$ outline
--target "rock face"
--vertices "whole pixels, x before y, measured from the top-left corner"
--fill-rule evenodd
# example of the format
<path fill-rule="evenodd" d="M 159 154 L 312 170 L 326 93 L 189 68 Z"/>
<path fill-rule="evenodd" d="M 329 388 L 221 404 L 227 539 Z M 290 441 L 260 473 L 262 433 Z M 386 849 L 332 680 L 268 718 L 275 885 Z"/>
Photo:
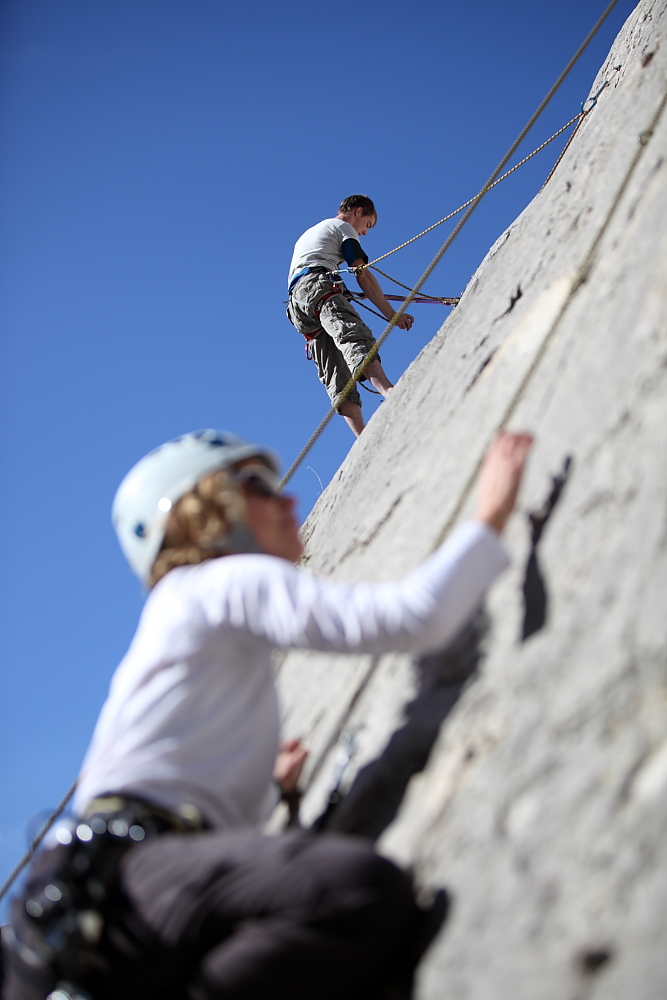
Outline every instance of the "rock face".
<path fill-rule="evenodd" d="M 415 663 L 404 657 L 358 658 L 289 654 L 278 668 L 287 732 L 301 736 L 312 748 L 301 820 L 308 825 L 322 815 L 345 746 L 354 738 L 354 752 L 341 786 L 350 793 L 322 824 L 377 836 L 379 849 L 415 870 L 420 885 L 451 889 L 453 912 L 420 967 L 419 1000 L 584 1000 L 655 1000 L 667 990 L 667 92 L 667 0 L 643 0 L 628 19 L 591 89 L 609 81 L 550 182 L 490 250 L 448 321 L 402 377 L 390 401 L 382 406 L 319 501 L 305 527 L 308 568 L 340 579 L 396 579 L 418 563 L 471 508 L 476 472 L 486 446 L 499 426 L 530 430 L 537 438 L 518 513 L 506 533 L 514 566 L 492 590 L 486 608 L 446 654 Z"/>

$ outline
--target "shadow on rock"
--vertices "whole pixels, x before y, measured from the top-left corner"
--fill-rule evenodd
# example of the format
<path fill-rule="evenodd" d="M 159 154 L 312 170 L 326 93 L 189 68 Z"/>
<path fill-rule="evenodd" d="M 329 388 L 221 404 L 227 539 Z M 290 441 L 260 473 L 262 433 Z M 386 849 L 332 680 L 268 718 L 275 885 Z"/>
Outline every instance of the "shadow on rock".
<path fill-rule="evenodd" d="M 548 609 L 548 595 L 538 556 L 538 546 L 545 527 L 557 504 L 570 473 L 571 457 L 567 456 L 561 473 L 552 478 L 552 487 L 549 495 L 540 509 L 528 514 L 531 530 L 531 548 L 526 568 L 523 587 L 524 603 L 524 616 L 522 634 L 522 641 L 539 631 L 546 624 Z"/>
<path fill-rule="evenodd" d="M 353 834 L 376 839 L 395 817 L 411 777 L 424 768 L 443 721 L 457 702 L 465 686 L 476 674 L 482 655 L 482 642 L 488 630 L 488 619 L 484 610 L 480 612 L 446 651 L 423 656 L 417 663 L 420 680 L 418 694 L 405 708 L 406 721 L 393 735 L 381 756 L 360 769 L 347 795 L 333 796 L 326 810 L 313 825 L 315 830 Z"/>

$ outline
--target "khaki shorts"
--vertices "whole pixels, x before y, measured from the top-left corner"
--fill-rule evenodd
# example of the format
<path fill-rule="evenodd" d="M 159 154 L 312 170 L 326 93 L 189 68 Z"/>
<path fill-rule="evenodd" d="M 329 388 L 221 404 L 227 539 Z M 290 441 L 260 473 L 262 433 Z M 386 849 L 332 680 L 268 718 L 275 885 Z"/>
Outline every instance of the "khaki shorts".
<path fill-rule="evenodd" d="M 324 385 L 333 404 L 337 408 L 339 397 L 355 372 L 364 361 L 375 342 L 372 332 L 342 293 L 333 295 L 324 302 L 318 318 L 315 314 L 316 307 L 321 298 L 335 288 L 326 273 L 307 274 L 297 282 L 291 293 L 287 311 L 290 319 L 302 335 L 316 335 L 310 343 L 311 354 L 316 365 L 320 380 Z M 346 399 L 361 405 L 361 399 L 358 391 L 355 387 Z"/>

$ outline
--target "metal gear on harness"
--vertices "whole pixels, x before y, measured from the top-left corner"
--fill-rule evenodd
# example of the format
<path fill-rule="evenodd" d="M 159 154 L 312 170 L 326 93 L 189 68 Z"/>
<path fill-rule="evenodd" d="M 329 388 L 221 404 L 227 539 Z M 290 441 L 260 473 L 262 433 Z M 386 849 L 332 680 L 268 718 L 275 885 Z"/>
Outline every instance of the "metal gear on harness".
<path fill-rule="evenodd" d="M 11 926 L 3 930 L 3 941 L 9 951 L 15 953 L 19 961 L 32 968 L 53 971 L 57 979 L 56 988 L 49 995 L 48 1000 L 93 1000 L 84 983 L 95 965 L 95 949 L 101 940 L 106 922 L 123 905 L 117 887 L 118 865 L 122 856 L 133 843 L 144 839 L 147 831 L 138 824 L 129 825 L 120 819 L 108 824 L 98 816 L 89 821 L 80 823 L 73 829 L 63 824 L 55 831 L 59 845 L 59 862 L 55 868 L 47 869 L 41 879 L 39 865 L 29 884 L 29 895 L 23 904 L 27 920 L 18 935 Z"/>
<path fill-rule="evenodd" d="M 13 904 L 23 910 L 23 919 L 16 921 L 18 935 L 11 925 L 3 928 L 3 942 L 21 963 L 37 970 L 46 970 L 58 980 L 46 1000 L 93 1000 L 87 986 L 97 970 L 97 949 L 103 939 L 107 925 L 117 924 L 128 906 L 119 884 L 119 865 L 127 849 L 149 837 L 164 833 L 196 833 L 207 827 L 195 806 L 185 805 L 175 814 L 138 799 L 111 796 L 91 801 L 85 820 L 64 822 L 55 829 L 56 849 L 40 856 L 23 898 Z"/>

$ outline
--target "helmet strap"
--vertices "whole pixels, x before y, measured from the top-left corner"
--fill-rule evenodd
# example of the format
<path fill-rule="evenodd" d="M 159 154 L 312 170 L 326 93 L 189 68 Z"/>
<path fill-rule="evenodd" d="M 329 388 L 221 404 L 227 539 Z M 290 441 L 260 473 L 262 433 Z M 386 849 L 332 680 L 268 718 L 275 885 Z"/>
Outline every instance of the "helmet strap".
<path fill-rule="evenodd" d="M 211 547 L 222 552 L 251 553 L 260 553 L 263 551 L 257 542 L 254 536 L 247 526 L 242 522 L 236 522 L 231 527 L 227 534 L 217 539 L 211 543 Z"/>

